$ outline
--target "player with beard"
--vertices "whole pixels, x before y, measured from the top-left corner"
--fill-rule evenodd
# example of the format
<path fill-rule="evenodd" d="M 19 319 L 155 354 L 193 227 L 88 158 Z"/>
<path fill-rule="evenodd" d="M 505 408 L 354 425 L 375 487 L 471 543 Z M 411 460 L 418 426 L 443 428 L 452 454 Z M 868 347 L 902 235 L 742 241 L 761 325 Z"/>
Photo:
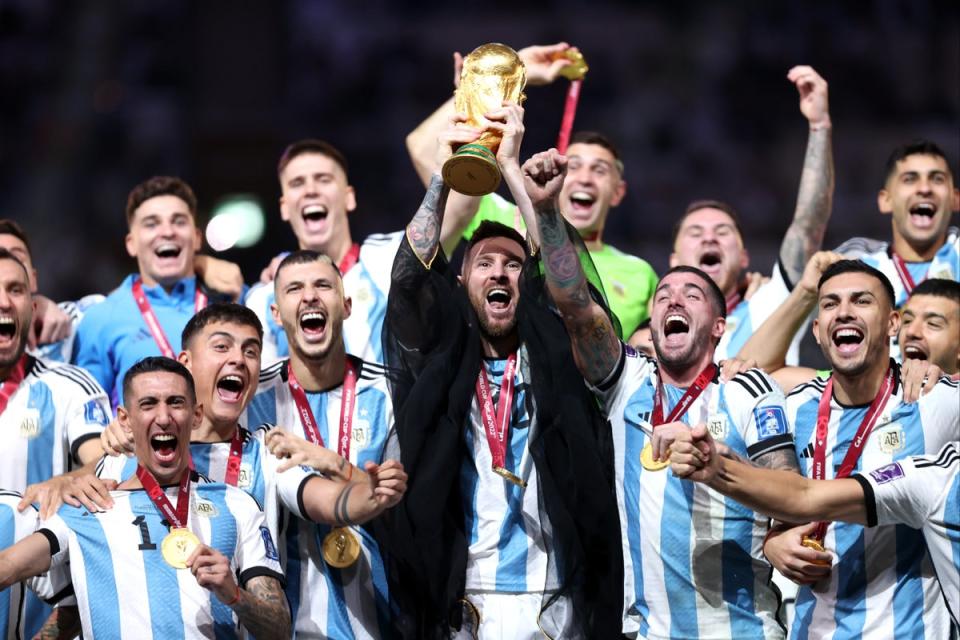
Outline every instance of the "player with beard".
<path fill-rule="evenodd" d="M 568 331 L 579 370 L 595 390 L 609 418 L 615 452 L 615 469 L 626 577 L 623 610 L 623 633 L 629 637 L 657 638 L 674 637 L 726 638 L 733 637 L 784 637 L 776 616 L 778 597 L 769 582 L 770 570 L 759 552 L 767 527 L 766 519 L 702 486 L 690 493 L 678 479 L 663 471 L 671 439 L 695 425 L 705 425 L 733 450 L 763 466 L 797 469 L 781 393 L 761 370 L 748 370 L 721 384 L 713 353 L 724 332 L 725 299 L 715 282 L 694 267 L 675 266 L 662 277 L 654 295 L 650 320 L 656 361 L 621 343 L 603 309 L 592 299 L 570 232 L 559 212 L 557 200 L 567 161 L 553 150 L 535 156 L 523 165 L 525 184 L 540 237 L 547 284 Z"/>
<path fill-rule="evenodd" d="M 115 506 L 107 512 L 93 512 L 65 505 L 55 516 L 43 522 L 39 530 L 0 554 L 0 589 L 51 568 L 68 568 L 76 593 L 85 637 L 121 637 L 121 628 L 134 629 L 143 637 L 241 637 L 246 631 L 261 639 L 290 637 L 290 616 L 282 591 L 282 577 L 275 548 L 258 505 L 251 497 L 232 487 L 210 483 L 190 469 L 189 435 L 202 418 L 189 372 L 173 359 L 152 357 L 135 364 L 124 377 L 125 405 L 118 409 L 119 421 L 134 432 L 138 465 L 136 474 L 111 494 Z"/>
<path fill-rule="evenodd" d="M 402 458 L 411 478 L 406 498 L 391 515 L 390 552 L 396 562 L 403 631 L 414 637 L 454 637 L 508 638 L 557 637 L 615 637 L 620 631 L 620 578 L 622 567 L 617 540 L 616 507 L 601 446 L 602 419 L 572 364 L 562 326 L 538 290 L 536 269 L 524 274 L 528 250 L 524 239 L 511 228 L 490 221 L 480 226 L 469 241 L 459 275 L 450 272 L 439 243 L 447 190 L 439 171 L 460 134 L 455 119 L 439 138 L 429 190 L 408 227 L 394 264 L 384 343 L 391 372 Z M 515 197 L 524 197 L 517 156 L 523 129 L 521 108 L 507 103 L 494 125 L 504 137 L 497 155 L 501 170 Z"/>
<path fill-rule="evenodd" d="M 814 321 L 814 334 L 833 371 L 828 379 L 815 379 L 798 387 L 787 398 L 788 416 L 795 429 L 796 452 L 805 475 L 814 479 L 844 478 L 856 471 L 878 467 L 912 455 L 935 454 L 949 440 L 956 440 L 958 396 L 956 384 L 943 377 L 915 403 L 904 403 L 900 367 L 890 357 L 890 339 L 900 327 L 891 284 L 882 273 L 858 261 L 842 260 L 827 267 L 818 283 L 818 313 Z M 865 638 L 948 637 L 950 622 L 919 533 L 904 526 L 885 526 L 867 530 L 858 525 L 839 523 L 826 526 L 813 523 L 799 527 L 777 529 L 765 540 L 764 551 L 771 563 L 790 579 L 805 585 L 798 595 L 792 635 L 796 637 L 861 637 Z"/>
<path fill-rule="evenodd" d="M 138 272 L 127 277 L 104 301 L 89 308 L 77 328 L 74 343 L 73 361 L 89 371 L 108 393 L 115 406 L 122 401 L 122 381 L 125 370 L 144 357 L 159 354 L 174 358 L 180 349 L 179 336 L 187 321 L 206 304 L 211 291 L 205 291 L 197 277 L 196 254 L 201 245 L 201 233 L 197 226 L 197 201 L 192 189 L 179 178 L 153 177 L 136 186 L 128 196 L 126 215 L 129 230 L 125 242 L 127 253 L 137 260 Z"/>

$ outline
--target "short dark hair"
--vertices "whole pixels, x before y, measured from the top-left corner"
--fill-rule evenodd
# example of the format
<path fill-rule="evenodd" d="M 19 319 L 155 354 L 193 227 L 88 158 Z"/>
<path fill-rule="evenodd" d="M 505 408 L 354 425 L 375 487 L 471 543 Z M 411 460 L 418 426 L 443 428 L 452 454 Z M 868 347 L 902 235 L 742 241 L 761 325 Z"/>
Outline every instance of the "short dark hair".
<path fill-rule="evenodd" d="M 727 315 L 726 304 L 726 298 L 716 283 L 711 277 L 701 270 L 695 267 L 684 265 L 679 265 L 671 268 L 661 276 L 660 280 L 661 284 L 665 278 L 672 273 L 681 272 L 694 274 L 707 283 L 707 288 L 708 294 L 717 310 L 719 316 L 725 319 Z"/>
<path fill-rule="evenodd" d="M 162 356 L 151 356 L 142 359 L 129 368 L 124 375 L 122 387 L 124 402 L 124 406 L 128 408 L 131 395 L 133 380 L 140 375 L 161 372 L 169 372 L 180 376 L 185 380 L 191 401 L 196 404 L 196 392 L 193 378 L 190 372 L 183 364 L 176 360 Z"/>
<path fill-rule="evenodd" d="M 133 219 L 135 211 L 146 201 L 158 196 L 170 195 L 180 198 L 187 206 L 191 214 L 197 222 L 197 199 L 191 187 L 184 181 L 178 177 L 166 176 L 154 176 L 132 188 L 128 196 L 126 207 L 126 218 L 129 227 Z"/>
<path fill-rule="evenodd" d="M 723 201 L 708 199 L 692 201 L 686 208 L 684 213 L 674 226 L 672 237 L 671 246 L 675 244 L 685 220 L 693 213 L 702 209 L 711 208 L 722 211 L 730 217 L 737 232 L 742 240 L 743 236 L 739 216 L 733 206 Z"/>
<path fill-rule="evenodd" d="M 879 281 L 887 296 L 891 309 L 896 308 L 895 300 L 896 299 L 893 287 L 889 280 L 883 273 L 871 266 L 859 260 L 844 259 L 836 262 L 831 265 L 825 270 L 820 279 L 817 288 L 819 293 L 825 282 L 834 277 L 847 273 L 863 273 L 873 277 Z"/>
<path fill-rule="evenodd" d="M 881 188 L 885 187 L 887 182 L 896 172 L 897 164 L 909 156 L 916 155 L 927 155 L 942 158 L 947 166 L 947 171 L 952 176 L 946 156 L 942 149 L 935 143 L 931 141 L 923 139 L 917 139 L 907 144 L 901 145 L 895 148 L 888 157 L 884 167 L 883 178 L 881 184 Z"/>
<path fill-rule="evenodd" d="M 186 349 L 193 338 L 207 326 L 216 322 L 229 322 L 240 325 L 249 326 L 255 329 L 261 342 L 263 338 L 263 327 L 257 315 L 250 308 L 234 303 L 219 302 L 210 304 L 195 314 L 187 323 L 181 334 L 181 346 Z"/>
<path fill-rule="evenodd" d="M 10 219 L 0 219 L 0 235 L 11 235 L 17 238 L 23 243 L 26 248 L 28 253 L 32 256 L 32 252 L 28 238 L 22 227 L 16 222 Z"/>
<path fill-rule="evenodd" d="M 26 275 L 28 283 L 29 281 L 30 275 L 26 267 L 20 259 L 14 254 L 8 250 L 4 248 L 0 248 L 0 260 L 8 259 L 14 262 L 23 269 L 23 270 Z"/>
<path fill-rule="evenodd" d="M 931 278 L 923 281 L 915 287 L 910 295 L 911 298 L 918 295 L 927 295 L 945 298 L 960 304 L 960 282 L 951 279 L 935 278 Z"/>
<path fill-rule="evenodd" d="M 587 144 L 599 146 L 609 151 L 613 157 L 615 165 L 622 178 L 624 172 L 624 165 L 618 149 L 608 137 L 601 133 L 594 131 L 577 131 L 572 134 L 569 144 Z"/>
<path fill-rule="evenodd" d="M 331 144 L 325 141 L 317 139 L 303 139 L 294 142 L 286 147 L 282 153 L 279 160 L 277 170 L 278 179 L 280 179 L 283 172 L 292 160 L 301 155 L 308 154 L 317 154 L 327 156 L 339 165 L 345 176 L 348 176 L 348 164 L 345 155 Z"/>
<path fill-rule="evenodd" d="M 520 233 L 511 227 L 498 222 L 487 220 L 483 220 L 471 236 L 465 248 L 464 256 L 468 256 L 474 247 L 481 241 L 488 238 L 499 237 L 507 238 L 516 242 L 523 248 L 525 258 L 530 256 L 529 248 L 525 239 Z"/>
<path fill-rule="evenodd" d="M 279 264 L 274 275 L 274 284 L 278 283 L 281 271 L 288 266 L 299 264 L 307 264 L 319 261 L 330 265 L 336 273 L 338 277 L 342 279 L 342 275 L 336 263 L 326 254 L 315 250 L 303 249 L 289 253 Z"/>

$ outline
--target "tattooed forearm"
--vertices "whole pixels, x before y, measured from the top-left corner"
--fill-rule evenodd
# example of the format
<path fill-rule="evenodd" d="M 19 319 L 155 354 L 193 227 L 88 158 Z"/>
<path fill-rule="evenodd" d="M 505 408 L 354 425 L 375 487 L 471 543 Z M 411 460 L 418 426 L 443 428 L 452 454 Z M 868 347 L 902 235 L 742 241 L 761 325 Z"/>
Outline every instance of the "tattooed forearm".
<path fill-rule="evenodd" d="M 805 266 L 810 257 L 820 249 L 832 209 L 832 201 L 834 190 L 834 169 L 830 126 L 810 131 L 793 221 L 786 233 L 780 249 L 780 259 L 791 282 L 795 284 L 800 280 Z"/>
<path fill-rule="evenodd" d="M 239 600 L 233 607 L 241 624 L 252 636 L 261 639 L 287 639 L 291 637 L 291 622 L 290 613 L 285 596 L 279 582 L 274 577 L 258 576 L 249 580 L 245 590 L 241 590 Z"/>
<path fill-rule="evenodd" d="M 440 233 L 444 209 L 449 189 L 440 176 L 433 175 L 421 204 L 406 230 L 409 242 L 418 258 L 425 266 L 429 267 L 436 255 L 440 241 Z"/>
<path fill-rule="evenodd" d="M 797 461 L 796 454 L 793 447 L 789 447 L 773 451 L 759 456 L 755 461 L 755 466 L 771 469 L 787 470 L 799 473 L 800 469 Z"/>
<path fill-rule="evenodd" d="M 339 526 L 345 526 L 355 524 L 350 519 L 348 506 L 350 495 L 356 484 L 350 483 L 343 488 L 337 498 L 334 507 L 334 517 L 335 523 Z"/>
<path fill-rule="evenodd" d="M 554 212 L 542 213 L 537 211 L 537 225 L 541 234 L 541 249 L 547 276 L 547 282 L 551 292 L 563 312 L 564 302 L 582 308 L 591 304 L 586 280 L 575 249 L 569 239 L 561 216 Z"/>
<path fill-rule="evenodd" d="M 54 609 L 51 614 L 45 622 L 35 638 L 41 640 L 52 640 L 69 639 L 77 637 L 80 633 L 81 629 L 81 623 L 78 606 L 62 606 Z"/>

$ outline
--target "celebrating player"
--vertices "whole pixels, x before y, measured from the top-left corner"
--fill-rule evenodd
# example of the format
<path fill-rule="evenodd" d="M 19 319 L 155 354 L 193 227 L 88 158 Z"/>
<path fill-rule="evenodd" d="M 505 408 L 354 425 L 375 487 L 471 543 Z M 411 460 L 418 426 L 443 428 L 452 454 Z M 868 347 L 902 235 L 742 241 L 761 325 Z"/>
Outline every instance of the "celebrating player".
<path fill-rule="evenodd" d="M 166 638 L 185 635 L 204 637 L 239 637 L 242 628 L 259 638 L 289 638 L 291 616 L 283 595 L 278 553 L 258 505 L 250 496 L 230 486 L 209 483 L 189 468 L 189 435 L 202 418 L 189 371 L 171 359 L 150 357 L 132 366 L 124 376 L 124 405 L 118 409 L 118 420 L 134 433 L 138 465 L 136 474 L 112 493 L 113 509 L 92 513 L 83 508 L 65 506 L 36 532 L 0 553 L 0 589 L 51 568 L 68 567 L 78 601 L 84 637 L 121 637 L 121 627 L 137 630 L 143 637 Z"/>
<path fill-rule="evenodd" d="M 693 267 L 674 267 L 662 277 L 654 295 L 651 326 L 656 362 L 621 344 L 603 308 L 592 299 L 578 256 L 559 211 L 557 199 L 567 160 L 553 150 L 533 156 L 523 167 L 525 182 L 540 235 L 547 285 L 568 330 L 579 370 L 597 392 L 611 421 L 616 465 L 616 486 L 620 512 L 624 560 L 626 566 L 623 631 L 629 637 L 783 637 L 776 618 L 777 596 L 768 582 L 769 570 L 759 555 L 758 544 L 767 530 L 766 520 L 708 490 L 685 492 L 680 481 L 662 472 L 668 448 L 674 436 L 702 423 L 733 449 L 765 466 L 796 469 L 791 436 L 785 419 L 784 398 L 771 379 L 757 369 L 741 373 L 721 384 L 713 353 L 724 332 L 725 302 L 719 287 L 706 274 Z M 730 576 L 740 576 L 735 590 Z"/>

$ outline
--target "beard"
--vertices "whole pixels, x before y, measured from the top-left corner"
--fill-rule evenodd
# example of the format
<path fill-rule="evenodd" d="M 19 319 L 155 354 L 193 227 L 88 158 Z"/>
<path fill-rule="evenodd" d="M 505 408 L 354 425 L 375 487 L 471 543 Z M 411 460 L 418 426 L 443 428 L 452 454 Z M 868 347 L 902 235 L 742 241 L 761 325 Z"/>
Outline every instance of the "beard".
<path fill-rule="evenodd" d="M 709 349 L 712 339 L 708 334 L 692 338 L 685 346 L 678 350 L 673 350 L 666 353 L 661 347 L 662 338 L 658 331 L 654 331 L 651 336 L 657 361 L 663 366 L 673 371 L 686 369 L 698 361 L 704 350 Z"/>

